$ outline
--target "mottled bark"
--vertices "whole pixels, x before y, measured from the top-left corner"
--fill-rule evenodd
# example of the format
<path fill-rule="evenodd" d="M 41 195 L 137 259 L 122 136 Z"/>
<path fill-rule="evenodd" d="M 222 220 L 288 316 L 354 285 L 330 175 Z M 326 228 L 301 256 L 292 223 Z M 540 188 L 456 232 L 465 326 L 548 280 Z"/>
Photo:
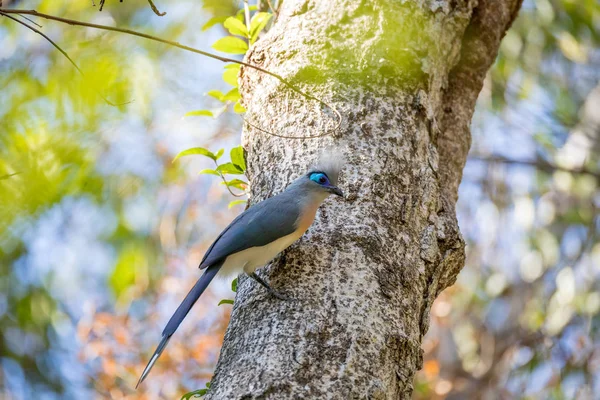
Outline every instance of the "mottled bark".
<path fill-rule="evenodd" d="M 406 1 L 286 0 L 275 26 L 248 54 L 248 61 L 285 77 L 315 96 L 334 104 L 344 117 L 340 129 L 323 138 L 304 140 L 282 139 L 248 126 L 243 135 L 254 203 L 280 191 L 311 164 L 325 147 L 342 150 L 348 163 L 340 176 L 340 186 L 346 193 L 346 200 L 328 199 L 307 234 L 261 273 L 274 287 L 297 300 L 287 302 L 274 299 L 251 280 L 242 279 L 208 399 L 311 398 L 360 399 L 402 399 L 411 397 L 413 375 L 422 365 L 421 341 L 428 328 L 430 306 L 439 292 L 453 283 L 464 262 L 464 247 L 455 216 L 457 190 L 470 143 L 469 124 L 477 95 L 504 33 L 516 14 L 520 0 L 473 1 L 467 0 Z M 241 76 L 241 91 L 250 122 L 281 135 L 300 137 L 321 134 L 336 124 L 331 111 L 294 93 L 275 79 L 245 68 Z"/>

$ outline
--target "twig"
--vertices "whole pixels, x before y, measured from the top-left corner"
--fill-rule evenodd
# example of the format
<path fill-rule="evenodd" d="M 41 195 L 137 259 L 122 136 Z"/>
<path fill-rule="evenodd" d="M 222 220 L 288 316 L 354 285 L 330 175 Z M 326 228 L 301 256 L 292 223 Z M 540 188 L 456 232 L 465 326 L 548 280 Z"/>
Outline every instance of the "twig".
<path fill-rule="evenodd" d="M 159 16 L 163 16 L 166 15 L 166 12 L 163 12 L 161 13 L 154 4 L 152 0 L 148 0 L 148 2 L 152 10 L 155 14 Z"/>
<path fill-rule="evenodd" d="M 277 5 L 277 7 L 275 13 L 276 16 L 275 17 L 276 21 L 279 16 L 280 10 L 283 3 L 283 0 L 278 0 Z"/>
<path fill-rule="evenodd" d="M 317 138 L 324 137 L 330 134 L 329 132 L 324 132 L 320 134 L 311 136 L 294 136 L 282 135 L 267 131 L 260 127 L 250 122 L 245 118 L 241 116 L 244 122 L 251 127 L 269 135 L 285 139 L 313 139 Z"/>
<path fill-rule="evenodd" d="M 46 35 L 40 31 L 24 22 L 5 13 L 4 10 L 0 9 L 0 14 L 24 26 L 45 38 L 49 42 L 66 57 L 69 61 L 76 69 L 80 74 L 81 76 L 85 78 L 85 74 L 83 72 L 73 60 L 62 48 Z M 118 104 L 113 103 L 97 91 L 96 91 L 99 96 L 108 104 L 116 107 L 131 103 L 129 102 Z"/>
<path fill-rule="evenodd" d="M 127 34 L 155 41 L 162 43 L 224 62 L 229 63 L 235 63 L 258 71 L 268 75 L 274 77 L 288 88 L 301 95 L 307 99 L 315 101 L 333 111 L 337 117 L 338 121 L 333 130 L 337 129 L 341 126 L 342 120 L 341 114 L 336 108 L 324 101 L 304 92 L 279 75 L 257 66 L 245 62 L 230 58 L 220 56 L 171 41 L 147 34 L 131 30 L 68 19 L 37 12 L 36 10 L 6 9 L 0 8 L 0 14 L 8 17 L 8 14 L 30 15 L 60 22 L 75 26 L 81 26 Z M 298 137 L 297 139 L 320 137 L 330 134 L 329 133 L 311 137 Z M 282 137 L 266 130 L 261 131 L 277 137 Z"/>
<path fill-rule="evenodd" d="M 42 28 L 42 25 L 41 25 L 37 23 L 31 19 L 23 15 L 19 15 L 20 17 L 25 19 L 35 25 L 40 28 Z"/>
<path fill-rule="evenodd" d="M 520 160 L 510 159 L 499 156 L 469 155 L 468 159 L 494 163 L 530 166 L 545 172 L 550 173 L 557 171 L 562 171 L 575 174 L 582 174 L 589 175 L 595 178 L 600 181 L 600 172 L 597 172 L 584 168 L 571 169 L 552 164 L 540 159 L 536 160 Z"/>
<path fill-rule="evenodd" d="M 8 179 L 13 176 L 21 174 L 21 172 L 16 172 L 14 173 L 8 174 L 0 176 L 0 180 L 3 180 Z"/>
<path fill-rule="evenodd" d="M 244 191 L 243 193 L 239 194 L 237 194 L 233 192 L 228 184 L 226 179 L 223 173 L 217 169 L 216 170 L 219 174 L 225 185 L 230 194 L 235 197 L 242 197 L 248 194 L 248 193 Z M 219 166 L 216 160 L 214 160 L 215 164 L 217 167 Z"/>
<path fill-rule="evenodd" d="M 266 0 L 267 4 L 268 4 L 269 8 L 274 15 L 276 20 L 278 16 L 278 10 L 275 10 L 270 0 Z"/>

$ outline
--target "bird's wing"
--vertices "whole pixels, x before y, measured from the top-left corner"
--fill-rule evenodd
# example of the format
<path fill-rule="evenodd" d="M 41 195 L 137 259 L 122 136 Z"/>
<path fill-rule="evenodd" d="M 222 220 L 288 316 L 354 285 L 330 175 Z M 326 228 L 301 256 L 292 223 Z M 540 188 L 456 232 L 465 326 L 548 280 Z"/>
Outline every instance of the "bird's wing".
<path fill-rule="evenodd" d="M 252 247 L 263 246 L 292 233 L 296 230 L 296 223 L 299 218 L 301 210 L 297 197 L 286 191 L 278 195 L 263 201 L 249 208 L 237 217 L 221 234 L 209 248 L 201 262 L 200 268 L 203 269 L 220 261 L 230 255 Z"/>

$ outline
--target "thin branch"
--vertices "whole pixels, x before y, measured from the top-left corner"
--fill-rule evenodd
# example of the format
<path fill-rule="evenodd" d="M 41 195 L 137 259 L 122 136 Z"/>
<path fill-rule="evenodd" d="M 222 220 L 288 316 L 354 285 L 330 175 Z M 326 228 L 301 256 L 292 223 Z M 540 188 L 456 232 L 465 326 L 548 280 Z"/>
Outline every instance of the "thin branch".
<path fill-rule="evenodd" d="M 276 21 L 279 16 L 281 7 L 283 3 L 283 0 L 278 0 L 277 5 L 277 7 L 275 13 L 275 19 Z"/>
<path fill-rule="evenodd" d="M 278 10 L 275 10 L 270 0 L 266 0 L 267 4 L 268 4 L 269 8 L 274 15 L 276 20 L 278 16 Z"/>
<path fill-rule="evenodd" d="M 78 66 L 65 51 L 46 35 L 40 31 L 22 21 L 11 16 L 4 12 L 4 10 L 0 10 L 0 15 L 2 15 L 13 20 L 14 21 L 26 27 L 35 32 L 43 37 L 49 42 L 66 57 L 69 61 L 76 69 L 80 74 L 84 74 Z"/>
<path fill-rule="evenodd" d="M 166 12 L 160 12 L 155 5 L 152 0 L 148 0 L 148 2 L 152 10 L 155 14 L 159 16 L 163 16 L 166 15 Z"/>
<path fill-rule="evenodd" d="M 8 174 L 0 176 L 0 180 L 3 180 L 8 179 L 13 176 L 21 174 L 21 172 L 16 172 L 14 173 Z"/>
<path fill-rule="evenodd" d="M 42 25 L 41 25 L 37 23 L 31 19 L 23 15 L 19 15 L 20 17 L 25 19 L 35 25 L 40 28 L 42 28 Z"/>
<path fill-rule="evenodd" d="M 562 171 L 575 174 L 582 174 L 589 175 L 600 181 L 600 172 L 596 172 L 586 168 L 571 169 L 552 164 L 540 159 L 534 160 L 520 160 L 510 159 L 499 156 L 487 156 L 474 154 L 476 155 L 469 155 L 467 159 L 481 161 L 491 163 L 495 163 L 513 165 L 520 165 L 529 166 L 548 173 L 552 173 L 556 171 Z"/>
<path fill-rule="evenodd" d="M 57 44 L 51 39 L 46 35 L 37 29 L 30 25 L 20 20 L 9 15 L 0 9 L 0 14 L 24 26 L 45 38 L 51 44 L 65 56 L 68 60 L 80 74 L 85 79 L 85 75 L 83 72 L 70 56 Z M 113 103 L 97 91 L 96 91 L 99 96 L 108 104 L 116 107 L 124 105 L 129 103 L 129 102 L 118 104 Z"/>
<path fill-rule="evenodd" d="M 242 197 L 246 195 L 248 195 L 248 193 L 244 191 L 243 193 L 237 194 L 232 191 L 223 173 L 217 169 L 215 169 L 219 174 L 225 185 L 230 194 L 235 197 Z M 216 160 L 214 160 L 215 164 L 217 167 L 219 166 Z"/>
<path fill-rule="evenodd" d="M 265 130 L 257 125 L 254 124 L 250 122 L 245 118 L 242 115 L 243 122 L 247 124 L 249 126 L 262 132 L 270 135 L 276 137 L 286 139 L 302 139 L 300 140 L 309 139 L 313 139 L 327 136 L 331 133 L 327 132 L 324 132 L 320 134 L 311 136 L 294 136 L 282 135 L 270 132 Z"/>
<path fill-rule="evenodd" d="M 6 9 L 0 8 L 0 14 L 8 17 L 8 14 L 30 15 L 64 23 L 75 26 L 80 26 L 115 32 L 123 33 L 155 41 L 205 56 L 222 62 L 231 63 L 235 63 L 258 71 L 268 75 L 274 77 L 288 88 L 301 95 L 307 99 L 315 101 L 333 111 L 338 120 L 336 125 L 332 131 L 336 130 L 341 126 L 342 120 L 341 115 L 337 109 L 328 103 L 301 90 L 279 75 L 257 66 L 245 62 L 230 58 L 220 56 L 171 41 L 147 34 L 131 30 L 68 19 L 37 12 L 36 10 Z M 302 137 L 297 139 L 319 137 L 328 135 L 328 133 L 323 135 Z M 282 137 L 284 136 L 274 134 L 266 130 L 261 131 L 277 137 Z"/>

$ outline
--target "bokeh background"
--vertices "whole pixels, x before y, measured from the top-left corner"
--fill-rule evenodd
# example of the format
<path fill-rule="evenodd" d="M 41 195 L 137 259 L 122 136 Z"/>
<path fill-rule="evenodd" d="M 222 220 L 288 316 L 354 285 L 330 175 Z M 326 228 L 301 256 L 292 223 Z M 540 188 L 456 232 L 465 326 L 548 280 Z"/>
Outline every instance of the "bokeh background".
<path fill-rule="evenodd" d="M 39 35 L 6 18 L 0 16 L 0 399 L 140 398 L 176 398 L 204 386 L 211 378 L 232 306 L 218 304 L 221 299 L 233 299 L 230 282 L 219 282 L 201 299 L 143 386 L 136 392 L 133 388 L 169 317 L 200 272 L 195 267 L 212 239 L 244 206 L 227 206 L 233 198 L 215 176 L 197 174 L 212 163 L 207 157 L 191 156 L 172 162 L 178 151 L 197 146 L 228 150 L 240 144 L 241 118 L 230 110 L 218 117 L 183 117 L 189 110 L 218 109 L 221 104 L 205 93 L 215 89 L 226 92 L 232 88 L 222 80 L 223 64 L 196 54 L 135 37 L 38 20 L 43 30 L 77 62 L 85 76 L 80 76 L 67 59 Z M 432 325 L 424 343 L 425 362 L 415 381 L 415 399 L 507 398 L 590 399 L 600 393 L 600 216 L 600 3 L 596 0 L 525 0 L 519 17 L 507 35 L 480 96 L 472 126 L 473 145 L 460 190 L 459 221 L 468 246 L 467 264 L 456 284 L 441 295 L 432 308 Z M 235 15 L 244 3 L 221 0 L 155 2 L 165 16 L 156 16 L 144 0 L 107 1 L 102 12 L 89 1 L 4 1 L 4 7 L 29 9 L 74 19 L 135 29 L 211 52 L 211 44 L 229 33 L 219 24 L 203 30 L 210 18 Z"/>

